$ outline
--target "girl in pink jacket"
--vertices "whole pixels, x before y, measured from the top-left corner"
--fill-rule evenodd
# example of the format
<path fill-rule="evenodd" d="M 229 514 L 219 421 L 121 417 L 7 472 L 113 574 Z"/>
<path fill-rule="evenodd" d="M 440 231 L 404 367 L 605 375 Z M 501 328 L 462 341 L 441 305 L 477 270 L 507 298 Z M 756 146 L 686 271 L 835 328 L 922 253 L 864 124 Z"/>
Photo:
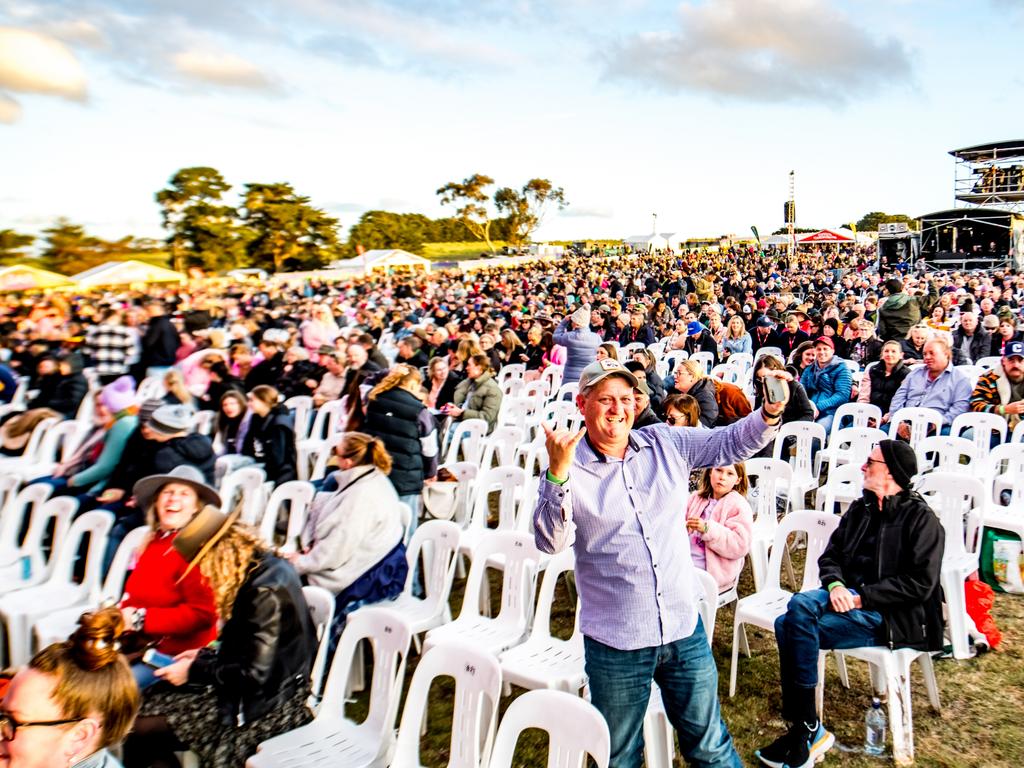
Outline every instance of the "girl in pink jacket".
<path fill-rule="evenodd" d="M 744 464 L 737 464 L 705 470 L 701 476 L 696 490 L 689 498 L 686 511 L 686 525 L 690 538 L 692 558 L 695 566 L 705 570 L 714 577 L 721 592 L 729 589 L 736 583 L 749 550 L 753 520 L 753 512 L 745 496 L 748 490 L 748 481 Z"/>

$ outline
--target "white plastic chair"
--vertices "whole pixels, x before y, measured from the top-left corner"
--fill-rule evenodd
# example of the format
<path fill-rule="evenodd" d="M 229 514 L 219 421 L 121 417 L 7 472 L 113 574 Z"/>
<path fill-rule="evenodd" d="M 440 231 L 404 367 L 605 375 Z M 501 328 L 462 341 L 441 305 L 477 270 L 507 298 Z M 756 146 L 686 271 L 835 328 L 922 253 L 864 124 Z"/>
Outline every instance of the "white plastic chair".
<path fill-rule="evenodd" d="M 922 475 L 936 470 L 970 475 L 978 471 L 979 455 L 976 444 L 964 438 L 934 435 L 924 438 L 916 445 L 915 452 L 917 457 L 918 473 Z"/>
<path fill-rule="evenodd" d="M 460 614 L 455 621 L 430 630 L 424 639 L 424 653 L 433 646 L 454 640 L 468 642 L 480 649 L 496 655 L 522 642 L 525 638 L 533 612 L 535 583 L 539 556 L 532 536 L 514 531 L 495 531 L 486 533 L 477 546 L 467 580 Z M 486 575 L 488 560 L 493 557 L 501 557 L 503 572 L 500 610 L 494 618 L 481 615 L 480 608 L 485 589 L 489 593 L 490 585 Z"/>
<path fill-rule="evenodd" d="M 413 643 L 419 651 L 421 634 L 451 621 L 452 617 L 449 605 L 449 597 L 454 581 L 460 529 L 454 522 L 440 520 L 428 520 L 418 526 L 409 543 L 406 554 L 409 570 L 403 592 L 393 601 L 384 605 L 401 615 L 408 624 L 413 635 Z M 424 598 L 413 594 L 414 575 L 418 566 L 422 561 Z"/>
<path fill-rule="evenodd" d="M 786 363 L 786 359 L 781 349 L 781 348 L 773 346 L 762 346 L 754 354 L 754 363 L 756 364 L 757 360 L 764 356 L 769 355 L 773 356 L 784 364 Z"/>
<path fill-rule="evenodd" d="M 564 367 L 552 364 L 545 367 L 541 374 L 540 381 L 547 383 L 549 393 L 558 391 L 563 382 Z"/>
<path fill-rule="evenodd" d="M 491 492 L 498 491 L 498 525 L 496 530 L 516 530 L 518 500 L 522 493 L 526 478 L 525 470 L 515 466 L 500 466 L 484 470 L 476 478 L 474 492 L 474 500 L 471 514 L 460 540 L 460 553 L 475 560 L 474 550 L 485 533 L 489 531 L 488 520 L 490 515 L 489 500 Z"/>
<path fill-rule="evenodd" d="M 787 493 L 791 509 L 803 508 L 806 494 L 817 487 L 818 479 L 814 471 L 813 460 L 815 440 L 819 448 L 825 448 L 826 435 L 824 427 L 814 422 L 797 421 L 783 424 L 777 433 L 773 447 L 773 458 L 787 461 L 793 467 L 793 473 Z M 782 456 L 787 437 L 795 438 L 795 451 L 792 456 Z"/>
<path fill-rule="evenodd" d="M 780 488 L 787 489 L 792 481 L 792 467 L 787 463 L 779 459 L 754 458 L 746 461 L 745 466 L 750 486 L 747 499 L 751 504 L 754 515 L 749 554 L 755 590 L 759 590 L 764 583 L 766 578 L 770 551 L 778 525 L 778 508 L 777 503 L 780 496 Z"/>
<path fill-rule="evenodd" d="M 318 647 L 311 673 L 311 686 L 310 705 L 314 710 L 318 707 L 322 691 L 321 689 L 327 664 L 328 649 L 330 642 L 330 633 L 335 611 L 335 597 L 329 590 L 317 586 L 307 585 L 302 588 L 304 598 L 308 607 L 315 630 L 318 643 Z"/>
<path fill-rule="evenodd" d="M 413 675 L 406 698 L 391 768 L 418 768 L 422 765 L 419 752 L 422 727 L 425 723 L 429 690 L 434 680 L 439 677 L 452 677 L 455 681 L 454 711 L 452 717 L 452 731 L 446 768 L 486 768 L 494 736 L 501 685 L 501 674 L 497 659 L 493 655 L 470 643 L 454 640 L 427 650 L 420 660 Z"/>
<path fill-rule="evenodd" d="M 579 384 L 577 380 L 576 382 L 571 382 L 563 383 L 559 388 L 556 395 L 552 399 L 561 401 L 562 400 L 567 400 L 574 403 L 579 392 Z"/>
<path fill-rule="evenodd" d="M 740 368 L 725 364 L 720 364 L 713 367 L 709 374 L 710 377 L 726 383 L 734 384 L 742 387 L 746 378 L 746 371 Z"/>
<path fill-rule="evenodd" d="M 8 663 L 12 666 L 20 666 L 28 662 L 31 656 L 31 630 L 34 622 L 53 611 L 72 606 L 86 606 L 98 600 L 101 586 L 101 563 L 107 542 L 107 536 L 114 522 L 114 516 L 109 512 L 96 510 L 84 513 L 73 522 L 61 542 L 60 548 L 52 557 L 54 564 L 45 581 L 29 587 L 5 594 L 0 599 L 0 619 L 6 626 L 8 642 Z M 82 582 L 75 584 L 74 571 L 81 542 L 85 536 L 89 537 Z"/>
<path fill-rule="evenodd" d="M 62 422 L 57 416 L 40 420 L 33 429 L 20 456 L 7 456 L 0 458 L 0 473 L 7 474 L 17 474 L 25 476 L 42 461 L 41 448 L 44 442 L 44 437 Z M 48 470 L 34 476 L 41 476 L 49 474 Z"/>
<path fill-rule="evenodd" d="M 297 543 L 308 514 L 309 507 L 315 495 L 315 488 L 311 483 L 299 480 L 284 482 L 273 490 L 258 522 L 261 539 L 271 545 L 274 544 L 277 524 L 285 507 L 287 507 L 287 525 L 284 541 L 278 549 L 282 552 L 293 552 L 297 550 Z"/>
<path fill-rule="evenodd" d="M 347 396 L 343 398 L 326 402 L 320 408 L 316 409 L 312 424 L 308 432 L 308 440 L 318 441 L 330 438 L 334 434 L 345 431 L 347 420 L 347 409 L 348 403 Z M 299 442 L 307 442 L 303 440 Z"/>
<path fill-rule="evenodd" d="M 587 677 L 584 668 L 584 654 L 583 637 L 579 630 L 579 601 L 577 601 L 573 631 L 569 639 L 563 640 L 552 636 L 550 630 L 550 616 L 558 581 L 562 575 L 572 571 L 575 563 L 573 551 L 570 547 L 550 558 L 541 583 L 531 633 L 526 641 L 502 653 L 500 657 L 503 679 L 506 685 L 513 684 L 528 690 L 548 688 L 576 694 L 586 685 Z"/>
<path fill-rule="evenodd" d="M 546 446 L 541 434 L 531 442 L 519 446 L 513 463 L 517 466 L 522 466 L 528 477 L 538 477 L 549 463 Z"/>
<path fill-rule="evenodd" d="M 33 627 L 34 649 L 41 649 L 53 643 L 65 640 L 74 632 L 79 618 L 85 610 L 97 607 L 104 601 L 119 601 L 123 593 L 129 567 L 134 559 L 137 551 L 151 530 L 148 526 L 140 526 L 129 532 L 118 546 L 97 600 L 90 606 L 79 606 L 55 610 L 36 620 Z"/>
<path fill-rule="evenodd" d="M 955 370 L 962 372 L 968 379 L 973 389 L 981 375 L 985 372 L 981 367 L 971 364 L 956 365 Z"/>
<path fill-rule="evenodd" d="M 8 491 L 7 500 L 0 515 L 0 567 L 10 565 L 24 554 L 20 536 L 26 516 L 31 521 L 51 495 L 53 487 L 45 483 L 26 485 L 13 496 Z M 11 476 L 10 481 L 17 485 L 21 478 Z"/>
<path fill-rule="evenodd" d="M 451 520 L 463 528 L 467 524 L 470 511 L 473 503 L 476 479 L 479 472 L 477 464 L 466 461 L 442 465 L 438 468 L 446 468 L 457 480 L 457 488 L 455 496 L 455 506 Z"/>
<path fill-rule="evenodd" d="M 732 353 L 728 358 L 727 365 L 739 368 L 742 371 L 746 371 L 752 368 L 754 360 L 753 359 L 753 355 L 749 353 Z"/>
<path fill-rule="evenodd" d="M 899 425 L 906 423 L 910 430 L 909 442 L 911 447 L 916 449 L 917 444 L 930 433 L 938 435 L 941 430 L 943 421 L 942 416 L 939 412 L 931 408 L 919 407 L 908 407 L 900 409 L 893 414 L 890 422 L 889 435 L 895 438 Z"/>
<path fill-rule="evenodd" d="M 967 437 L 964 432 L 971 431 L 971 435 L 968 439 L 972 440 L 977 448 L 979 457 L 983 457 L 988 455 L 993 445 L 993 436 L 998 437 L 994 442 L 997 445 L 1007 441 L 1008 425 L 1007 419 L 994 413 L 969 411 L 955 417 L 951 425 L 950 436 L 957 437 Z"/>
<path fill-rule="evenodd" d="M 703 366 L 705 374 L 710 375 L 712 369 L 714 365 L 714 355 L 708 351 L 698 351 L 689 356 L 689 360 L 694 361 Z"/>
<path fill-rule="evenodd" d="M 534 690 L 523 694 L 510 704 L 501 721 L 489 762 L 489 768 L 511 768 L 516 745 L 522 732 L 528 729 L 541 729 L 549 734 L 548 756 L 545 765 L 549 768 L 578 768 L 587 764 L 586 759 L 589 754 L 598 768 L 607 768 L 610 754 L 610 735 L 606 720 L 593 705 L 575 696 L 560 691 Z"/>
<path fill-rule="evenodd" d="M 217 412 L 209 410 L 200 410 L 194 414 L 194 431 L 199 434 L 209 436 L 212 434 L 217 415 Z"/>
<path fill-rule="evenodd" d="M 497 426 L 483 441 L 484 446 L 480 461 L 481 468 L 485 470 L 491 467 L 496 458 L 498 465 L 514 465 L 516 449 L 525 441 L 525 430 L 514 426 Z"/>
<path fill-rule="evenodd" d="M 878 428 L 855 426 L 841 429 L 833 432 L 826 449 L 818 454 L 818 470 L 815 475 L 820 474 L 821 467 L 827 466 L 830 472 L 837 467 L 847 464 L 852 464 L 859 467 L 868 457 L 876 445 L 882 440 L 887 439 L 888 435 L 882 430 Z"/>
<path fill-rule="evenodd" d="M 222 502 L 222 511 L 229 514 L 238 502 L 242 503 L 241 521 L 250 525 L 256 524 L 258 511 L 262 494 L 263 484 L 266 480 L 265 472 L 260 466 L 246 466 L 233 471 L 224 478 L 220 486 L 219 492 Z"/>
<path fill-rule="evenodd" d="M 312 397 L 307 395 L 297 395 L 289 398 L 284 401 L 283 405 L 288 409 L 294 413 L 294 430 L 296 442 L 309 438 L 314 407 Z"/>
<path fill-rule="evenodd" d="M 488 424 L 484 419 L 465 419 L 457 423 L 455 430 L 447 447 L 444 463 L 451 464 L 460 460 L 460 450 L 464 460 L 478 465 L 483 451 L 483 441 L 487 434 Z"/>
<path fill-rule="evenodd" d="M 558 400 L 547 403 L 544 408 L 536 413 L 536 421 L 538 426 L 542 423 L 553 429 L 561 429 L 578 430 L 582 424 L 583 418 L 575 402 L 566 400 L 564 401 Z M 542 432 L 538 428 L 538 433 Z"/>
<path fill-rule="evenodd" d="M 921 477 L 914 487 L 922 495 L 940 519 L 946 533 L 941 572 L 941 582 L 947 609 L 947 630 L 950 636 L 954 657 L 960 659 L 971 658 L 970 639 L 974 626 L 966 611 L 964 583 L 979 568 L 979 552 L 970 550 L 965 532 L 965 520 L 984 504 L 985 491 L 982 482 L 976 478 L 936 471 Z"/>
<path fill-rule="evenodd" d="M 663 361 L 668 367 L 669 372 L 673 372 L 678 365 L 679 362 L 685 361 L 689 357 L 689 353 L 684 350 L 672 350 L 665 353 Z"/>
<path fill-rule="evenodd" d="M 136 393 L 136 400 L 140 403 L 148 399 L 162 399 L 166 393 L 166 389 L 163 380 L 163 376 L 147 376 L 140 384 Z"/>
<path fill-rule="evenodd" d="M 975 362 L 975 366 L 980 368 L 983 372 L 1002 365 L 1002 357 L 997 355 L 995 356 L 987 356 L 981 358 Z"/>
<path fill-rule="evenodd" d="M 49 577 L 56 560 L 56 554 L 60 552 L 78 505 L 77 499 L 70 497 L 51 498 L 33 507 L 27 533 L 20 546 L 13 550 L 13 558 L 0 569 L 0 595 L 44 583 Z M 52 533 L 50 557 L 44 557 L 43 542 L 45 533 L 52 524 Z M 28 574 L 26 579 L 26 562 Z"/>
<path fill-rule="evenodd" d="M 830 444 L 840 429 L 851 427 L 870 427 L 873 420 L 875 428 L 881 426 L 882 413 L 880 407 L 867 403 L 851 402 L 841 404 L 835 413 L 828 439 Z"/>
<path fill-rule="evenodd" d="M 513 396 L 511 397 L 503 397 L 499 411 L 496 430 L 502 426 L 510 426 L 522 430 L 524 434 L 528 431 L 530 425 L 533 421 L 535 413 L 540 405 L 540 401 L 522 396 Z"/>
<path fill-rule="evenodd" d="M 839 516 L 803 510 L 790 512 L 779 524 L 769 560 L 768 579 L 763 589 L 738 601 L 735 611 L 730 673 L 729 696 L 735 696 L 739 652 L 741 645 L 749 657 L 745 626 L 751 624 L 773 632 L 775 620 L 785 613 L 790 599 L 794 593 L 782 588 L 780 578 L 783 552 L 787 551 L 787 539 L 793 533 L 805 533 L 807 538 L 806 560 L 800 592 L 818 588 L 818 561 L 839 521 Z"/>
<path fill-rule="evenodd" d="M 863 489 L 862 460 L 860 464 L 850 463 L 836 467 L 831 471 L 825 484 L 818 488 L 816 500 L 818 504 L 818 509 L 829 514 L 843 514 L 853 502 L 862 496 Z"/>
<path fill-rule="evenodd" d="M 1024 443 L 1005 443 L 993 448 L 986 460 L 984 469 L 979 472 L 986 487 L 986 497 L 985 502 L 976 520 L 970 524 L 969 541 L 979 541 L 984 532 L 984 528 L 995 528 L 1015 533 L 1024 541 Z M 1009 491 L 1009 503 L 1004 505 L 1000 497 L 1003 491 Z"/>
<path fill-rule="evenodd" d="M 245 768 L 279 768 L 283 766 L 310 768 L 342 766 L 349 768 L 383 768 L 389 764 L 395 741 L 393 730 L 398 708 L 410 638 L 410 630 L 400 615 L 388 609 L 375 606 L 350 614 L 332 662 L 322 701 L 313 722 L 261 743 L 256 754 L 247 760 Z M 373 650 L 374 664 L 368 714 L 365 720 L 357 724 L 344 716 L 345 688 L 359 643 L 368 640 Z"/>

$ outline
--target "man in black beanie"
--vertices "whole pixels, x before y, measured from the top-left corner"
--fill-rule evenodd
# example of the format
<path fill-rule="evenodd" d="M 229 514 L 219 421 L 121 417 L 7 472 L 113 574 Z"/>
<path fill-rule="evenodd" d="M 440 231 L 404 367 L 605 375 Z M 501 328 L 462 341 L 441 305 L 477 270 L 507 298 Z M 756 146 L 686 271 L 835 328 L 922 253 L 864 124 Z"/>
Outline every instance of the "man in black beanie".
<path fill-rule="evenodd" d="M 917 468 L 916 455 L 907 443 L 882 439 L 862 467 L 864 494 L 847 510 L 818 561 L 821 589 L 796 594 L 774 626 L 779 647 L 784 719 L 793 724 L 787 733 L 756 754 L 762 764 L 776 768 L 809 766 L 834 744 L 834 737 L 818 720 L 815 703 L 819 650 L 883 645 L 893 649 L 906 647 L 930 651 L 941 650 L 943 643 L 942 595 L 939 582 L 945 535 L 936 514 L 911 487 Z"/>

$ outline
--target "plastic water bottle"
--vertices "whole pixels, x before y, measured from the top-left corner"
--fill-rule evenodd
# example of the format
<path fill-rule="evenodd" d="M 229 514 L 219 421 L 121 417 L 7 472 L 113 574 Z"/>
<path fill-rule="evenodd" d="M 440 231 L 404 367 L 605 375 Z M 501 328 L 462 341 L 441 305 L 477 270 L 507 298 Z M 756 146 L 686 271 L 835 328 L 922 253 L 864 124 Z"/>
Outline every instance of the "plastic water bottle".
<path fill-rule="evenodd" d="M 865 720 L 866 724 L 866 732 L 864 750 L 866 754 L 874 756 L 882 756 L 885 751 L 887 720 L 885 713 L 878 698 L 873 698 L 871 707 L 868 709 Z"/>

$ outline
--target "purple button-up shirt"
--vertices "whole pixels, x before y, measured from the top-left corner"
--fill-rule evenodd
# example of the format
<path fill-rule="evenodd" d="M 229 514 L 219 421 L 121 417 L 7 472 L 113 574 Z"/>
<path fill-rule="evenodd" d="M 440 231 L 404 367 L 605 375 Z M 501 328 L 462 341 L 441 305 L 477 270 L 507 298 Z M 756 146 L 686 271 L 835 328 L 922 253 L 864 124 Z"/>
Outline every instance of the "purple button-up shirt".
<path fill-rule="evenodd" d="M 753 455 L 773 438 L 778 428 L 766 424 L 760 410 L 727 427 L 710 430 L 654 425 L 631 433 L 625 459 L 602 456 L 584 439 L 577 446 L 568 482 L 561 486 L 543 479 L 535 512 L 535 537 L 538 548 L 552 554 L 573 543 L 576 557 L 575 578 L 581 601 L 580 629 L 586 637 L 624 651 L 659 646 L 690 636 L 697 623 L 697 584 L 685 522 L 685 506 L 689 493 L 690 468 L 725 466 Z"/>
<path fill-rule="evenodd" d="M 905 378 L 892 399 L 889 412 L 894 415 L 901 407 L 926 407 L 941 412 L 944 426 L 949 426 L 956 417 L 968 411 L 973 388 L 967 376 L 951 364 L 934 380 L 929 378 L 928 369 L 922 366 L 911 371 Z"/>

